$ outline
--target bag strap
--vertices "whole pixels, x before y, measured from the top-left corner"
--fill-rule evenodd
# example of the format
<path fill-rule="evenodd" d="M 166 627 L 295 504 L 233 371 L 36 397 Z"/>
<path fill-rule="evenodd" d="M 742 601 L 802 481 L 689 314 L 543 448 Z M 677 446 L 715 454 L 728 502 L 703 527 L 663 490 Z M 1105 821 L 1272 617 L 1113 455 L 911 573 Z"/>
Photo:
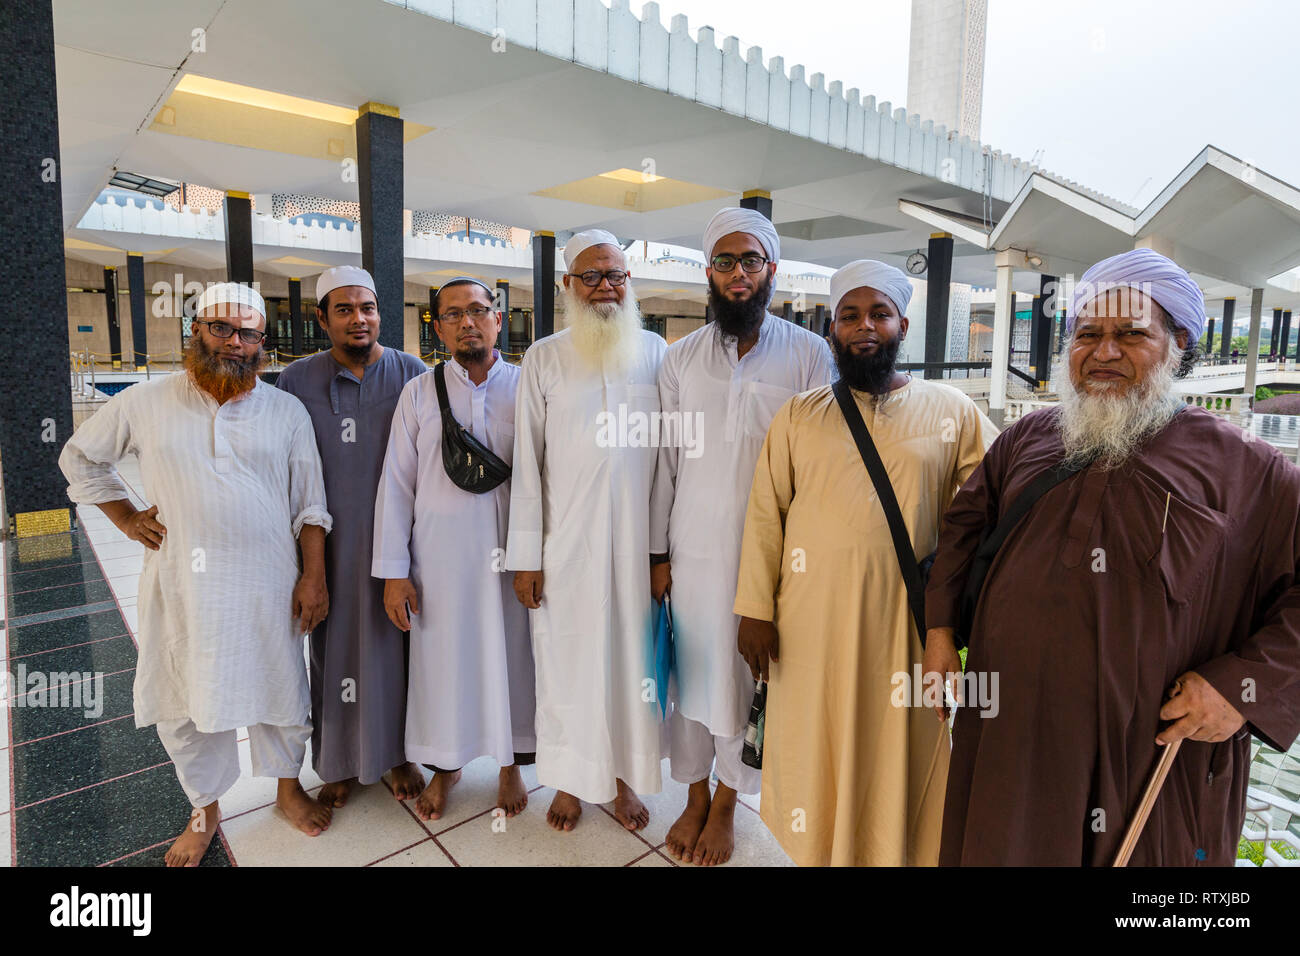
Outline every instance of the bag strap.
<path fill-rule="evenodd" d="M 834 383 L 832 390 L 850 430 L 886 515 L 898 561 L 907 592 L 909 605 L 923 646 L 925 639 L 924 592 L 920 571 L 907 528 L 888 475 L 847 383 L 841 378 Z"/>
<path fill-rule="evenodd" d="M 445 362 L 439 362 L 434 369 L 435 384 L 442 419 L 445 424 L 450 416 L 449 401 L 445 383 Z M 455 421 L 453 416 L 450 420 Z"/>
<path fill-rule="evenodd" d="M 1000 518 L 989 537 L 981 543 L 976 552 L 976 558 L 990 558 L 995 555 L 1011 532 L 1033 506 L 1046 492 L 1086 467 L 1090 462 L 1067 464 L 1062 461 L 1042 472 L 1019 494 L 1005 514 Z"/>

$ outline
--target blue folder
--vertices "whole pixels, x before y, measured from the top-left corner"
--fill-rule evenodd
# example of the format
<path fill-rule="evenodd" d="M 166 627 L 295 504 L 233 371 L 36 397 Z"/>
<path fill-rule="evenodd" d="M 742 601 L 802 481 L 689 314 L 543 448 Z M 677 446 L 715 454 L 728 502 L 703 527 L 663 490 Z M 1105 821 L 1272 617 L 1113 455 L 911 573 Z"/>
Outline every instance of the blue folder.
<path fill-rule="evenodd" d="M 675 665 L 675 653 L 670 603 L 669 595 L 665 595 L 664 602 L 656 606 L 653 625 L 652 648 L 656 698 L 660 707 L 662 717 L 666 717 L 669 681 L 672 670 Z"/>

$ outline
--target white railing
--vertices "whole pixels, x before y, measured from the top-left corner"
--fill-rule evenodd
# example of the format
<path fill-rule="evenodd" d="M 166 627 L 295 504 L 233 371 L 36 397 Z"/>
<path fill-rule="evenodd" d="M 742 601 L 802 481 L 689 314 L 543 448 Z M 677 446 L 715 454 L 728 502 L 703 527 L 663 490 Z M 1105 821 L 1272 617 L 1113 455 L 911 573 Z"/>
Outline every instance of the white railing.
<path fill-rule="evenodd" d="M 1285 814 L 1288 819 L 1300 816 L 1300 804 L 1258 787 L 1250 786 L 1247 791 L 1246 805 L 1247 817 L 1241 836 L 1246 840 L 1262 844 L 1263 866 L 1295 867 L 1300 869 L 1300 838 L 1285 826 L 1276 826 L 1272 819 L 1275 811 Z M 1289 859 L 1281 854 L 1276 847 L 1276 843 L 1282 843 L 1294 851 L 1294 858 Z M 1237 859 L 1236 866 L 1255 866 L 1250 860 Z M 1261 825 L 1252 824 L 1251 815 L 1255 816 Z"/>

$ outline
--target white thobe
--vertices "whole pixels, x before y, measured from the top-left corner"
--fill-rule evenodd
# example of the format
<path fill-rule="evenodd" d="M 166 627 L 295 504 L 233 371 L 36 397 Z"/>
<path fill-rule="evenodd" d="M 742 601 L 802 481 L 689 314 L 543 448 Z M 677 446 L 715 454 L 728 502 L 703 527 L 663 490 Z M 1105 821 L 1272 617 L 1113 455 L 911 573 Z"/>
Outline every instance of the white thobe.
<path fill-rule="evenodd" d="M 516 410 L 516 436 L 507 565 L 511 570 L 543 570 L 544 578 L 540 608 L 530 612 L 537 677 L 537 770 L 539 782 L 591 802 L 610 802 L 616 795 L 616 777 L 641 794 L 660 790 L 661 716 L 653 689 L 649 579 L 649 507 L 656 460 L 654 414 L 660 409 L 656 377 L 667 343 L 653 331 L 641 330 L 642 346 L 631 370 L 622 374 L 592 368 L 578 353 L 567 329 L 536 342 L 524 356 Z"/>
<path fill-rule="evenodd" d="M 735 341 L 727 344 L 712 323 L 675 342 L 667 351 L 658 380 L 661 404 L 665 416 L 677 411 L 699 423 L 695 450 L 665 442 L 660 451 L 652 510 L 652 551 L 670 554 L 672 577 L 671 601 L 676 655 L 674 706 L 682 716 L 706 725 L 716 737 L 732 737 L 744 731 L 754 693 L 754 681 L 737 648 L 738 619 L 733 610 L 748 497 L 756 464 L 767 430 L 778 409 L 794 394 L 831 383 L 836 376 L 832 353 L 823 337 L 770 314 L 765 317 L 756 344 L 739 360 Z"/>
<path fill-rule="evenodd" d="M 405 385 L 394 413 L 375 506 L 372 575 L 384 579 L 410 578 L 419 596 L 419 612 L 410 614 L 410 660 L 405 739 L 406 759 L 451 770 L 487 754 L 504 766 L 514 764 L 514 754 L 534 752 L 534 674 L 526 611 L 516 598 L 504 561 L 510 494 L 509 480 L 484 495 L 464 491 L 448 479 L 442 459 L 442 422 L 434 373 L 422 374 Z M 498 356 L 483 383 L 475 385 L 455 360 L 443 363 L 450 410 L 457 421 L 507 464 L 513 458 L 515 399 L 520 370 Z"/>
<path fill-rule="evenodd" d="M 127 488 L 113 465 L 129 452 L 138 456 L 145 500 L 158 507 L 157 519 L 167 529 L 160 550 L 145 549 L 139 585 L 139 652 L 134 694 L 137 727 L 186 718 L 203 734 L 255 725 L 300 726 L 310 723 L 303 634 L 292 614 L 292 593 L 300 572 L 296 538 L 305 523 L 330 528 L 321 465 L 310 418 L 300 400 L 259 380 L 252 392 L 220 406 L 184 372 L 179 372 L 128 387 L 87 420 L 67 443 L 58 462 L 69 482 L 69 497 L 78 504 L 97 504 L 128 498 Z"/>

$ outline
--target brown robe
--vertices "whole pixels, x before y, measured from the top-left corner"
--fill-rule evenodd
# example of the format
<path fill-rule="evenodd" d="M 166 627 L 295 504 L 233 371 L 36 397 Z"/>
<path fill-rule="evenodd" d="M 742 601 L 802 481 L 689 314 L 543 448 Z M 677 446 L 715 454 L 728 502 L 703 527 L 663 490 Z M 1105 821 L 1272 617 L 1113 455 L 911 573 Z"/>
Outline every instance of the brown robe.
<path fill-rule="evenodd" d="M 940 855 L 942 865 L 1110 865 L 1157 756 L 1158 713 L 1173 679 L 1194 668 L 1248 721 L 1234 738 L 1218 743 L 1185 740 L 1129 865 L 1232 865 L 1244 819 L 1251 732 L 1276 749 L 1287 751 L 1300 729 L 1300 472 L 1271 447 L 1201 409 L 1186 408 L 1121 469 L 1087 468 L 1049 491 L 1013 531 L 990 568 L 972 628 L 967 670 L 999 674 L 999 713 L 985 718 L 973 706 L 960 710 L 955 722 Z M 981 534 L 1035 477 L 1063 456 L 1052 409 L 1023 417 L 1001 434 L 944 517 L 927 596 L 927 626 L 953 626 L 965 573 Z"/>

